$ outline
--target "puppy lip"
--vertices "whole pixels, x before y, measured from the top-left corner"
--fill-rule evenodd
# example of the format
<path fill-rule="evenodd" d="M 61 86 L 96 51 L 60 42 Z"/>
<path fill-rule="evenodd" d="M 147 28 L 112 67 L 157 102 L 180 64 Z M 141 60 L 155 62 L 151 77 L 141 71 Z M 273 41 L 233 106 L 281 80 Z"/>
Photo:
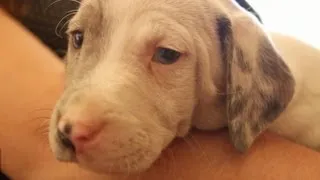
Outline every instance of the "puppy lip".
<path fill-rule="evenodd" d="M 69 156 L 65 157 L 67 156 L 56 156 L 56 159 L 61 162 L 78 163 L 76 162 L 78 162 L 78 160 L 74 153 L 71 152 Z"/>
<path fill-rule="evenodd" d="M 55 153 L 54 151 L 55 157 L 58 161 L 65 162 L 78 162 L 76 155 L 74 150 L 72 149 L 64 148 L 66 147 L 62 145 L 60 140 L 57 136 L 56 138 L 56 142 L 59 148 L 58 148 L 60 152 L 59 154 L 56 150 Z M 65 155 L 61 155 L 62 152 Z"/>

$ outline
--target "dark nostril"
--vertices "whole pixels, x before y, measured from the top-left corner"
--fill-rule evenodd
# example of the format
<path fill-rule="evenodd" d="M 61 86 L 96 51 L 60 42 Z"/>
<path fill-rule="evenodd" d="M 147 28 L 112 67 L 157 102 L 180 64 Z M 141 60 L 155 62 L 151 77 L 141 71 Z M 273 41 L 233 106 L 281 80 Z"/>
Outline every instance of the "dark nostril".
<path fill-rule="evenodd" d="M 66 124 L 64 127 L 64 130 L 63 130 L 65 134 L 70 135 L 70 134 L 72 130 L 72 126 L 70 124 Z"/>
<path fill-rule="evenodd" d="M 57 134 L 58 138 L 61 142 L 63 146 L 73 151 L 75 151 L 75 147 L 69 138 L 59 130 L 58 130 Z"/>

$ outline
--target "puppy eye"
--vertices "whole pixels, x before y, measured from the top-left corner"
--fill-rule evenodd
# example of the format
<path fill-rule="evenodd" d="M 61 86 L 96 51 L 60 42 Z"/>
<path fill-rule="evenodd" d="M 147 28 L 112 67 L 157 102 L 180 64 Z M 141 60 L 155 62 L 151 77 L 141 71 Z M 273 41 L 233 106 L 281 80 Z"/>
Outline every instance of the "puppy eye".
<path fill-rule="evenodd" d="M 155 53 L 153 59 L 153 60 L 162 64 L 172 64 L 176 62 L 179 58 L 181 55 L 181 53 L 177 51 L 167 48 L 158 48 Z"/>
<path fill-rule="evenodd" d="M 72 39 L 72 43 L 74 48 L 77 49 L 81 48 L 82 46 L 83 40 L 84 36 L 83 38 L 83 33 L 80 31 L 74 31 L 71 33 Z"/>

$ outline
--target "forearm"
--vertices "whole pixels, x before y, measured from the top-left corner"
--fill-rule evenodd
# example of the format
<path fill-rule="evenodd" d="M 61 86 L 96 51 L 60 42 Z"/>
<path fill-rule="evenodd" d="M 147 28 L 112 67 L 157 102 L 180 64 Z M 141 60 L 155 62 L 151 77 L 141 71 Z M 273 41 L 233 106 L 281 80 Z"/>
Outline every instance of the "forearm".
<path fill-rule="evenodd" d="M 2 168 L 9 173 L 13 173 L 16 168 L 21 168 L 26 167 L 31 169 L 38 165 L 36 162 L 37 158 L 48 151 L 46 136 L 36 133 L 45 133 L 46 129 L 46 122 L 50 116 L 50 112 L 62 88 L 63 78 L 63 67 L 61 63 L 29 33 L 24 30 L 11 19 L 6 16 L 3 11 L 0 11 L 0 22 L 1 26 L 0 41 L 0 81 L 2 84 L 0 90 L 0 146 L 2 150 Z"/>

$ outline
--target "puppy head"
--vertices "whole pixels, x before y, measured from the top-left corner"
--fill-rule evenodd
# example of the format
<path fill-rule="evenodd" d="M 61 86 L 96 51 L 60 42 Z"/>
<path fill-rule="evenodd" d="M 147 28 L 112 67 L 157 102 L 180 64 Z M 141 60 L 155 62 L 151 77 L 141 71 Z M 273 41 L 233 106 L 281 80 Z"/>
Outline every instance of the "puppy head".
<path fill-rule="evenodd" d="M 204 122 L 217 122 L 221 125 L 226 123 L 222 120 L 228 116 L 232 140 L 238 149 L 248 148 L 253 140 L 285 107 L 292 95 L 293 81 L 289 71 L 267 36 L 252 18 L 231 1 L 222 2 L 213 0 L 202 1 L 198 0 L 121 0 L 84 0 L 77 14 L 70 20 L 68 33 L 70 37 L 67 57 L 67 70 L 66 88 L 53 113 L 50 125 L 49 141 L 53 151 L 59 160 L 77 162 L 80 166 L 97 172 L 114 173 L 140 172 L 149 168 L 167 146 L 175 137 L 184 136 L 188 131 L 193 120 L 193 124 L 200 127 L 213 126 Z M 220 94 L 228 94 L 226 97 Z"/>
<path fill-rule="evenodd" d="M 194 20 L 188 23 L 192 15 L 185 12 L 180 12 L 180 6 L 190 6 L 186 3 L 178 4 L 174 1 L 164 1 L 158 2 L 147 0 L 132 1 L 128 0 L 121 1 L 115 0 L 84 0 L 78 12 L 70 21 L 68 33 L 70 38 L 66 60 L 66 68 L 67 76 L 65 90 L 54 111 L 50 126 L 49 141 L 56 156 L 59 160 L 76 162 L 81 166 L 99 172 L 125 173 L 142 171 L 149 167 L 172 140 L 175 136 L 184 136 L 188 131 L 196 98 L 195 92 L 196 82 L 195 68 L 197 59 L 195 58 L 194 41 L 191 32 L 185 25 L 191 27 Z M 175 13 L 176 17 L 172 17 L 167 14 Z"/>

